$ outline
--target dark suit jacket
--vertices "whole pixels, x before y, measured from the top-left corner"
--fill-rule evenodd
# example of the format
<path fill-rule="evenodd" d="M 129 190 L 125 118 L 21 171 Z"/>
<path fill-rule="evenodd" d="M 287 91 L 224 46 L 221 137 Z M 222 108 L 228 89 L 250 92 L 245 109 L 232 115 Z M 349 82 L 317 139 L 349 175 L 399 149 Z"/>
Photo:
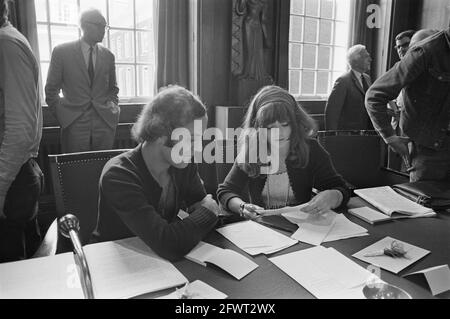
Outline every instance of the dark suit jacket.
<path fill-rule="evenodd" d="M 46 84 L 45 88 L 46 96 L 46 101 L 51 111 L 57 118 L 62 128 L 66 128 L 72 123 L 92 104 L 93 106 L 109 126 L 115 128 L 119 120 L 120 110 L 118 106 L 118 94 L 119 90 L 116 83 L 115 60 L 114 55 L 106 48 L 98 43 L 98 53 L 95 66 L 95 73 L 92 88 L 90 86 L 90 82 L 86 64 L 81 49 L 81 40 L 62 44 L 56 47 L 53 51 Z M 59 93 L 61 89 L 64 97 L 60 98 Z"/>
<path fill-rule="evenodd" d="M 361 85 L 353 72 L 349 71 L 337 79 L 328 100 L 325 110 L 325 130 L 373 130 L 373 127 L 371 123 L 365 107 L 365 93 Z M 371 85 L 370 77 L 366 74 L 363 74 L 369 86 Z"/>

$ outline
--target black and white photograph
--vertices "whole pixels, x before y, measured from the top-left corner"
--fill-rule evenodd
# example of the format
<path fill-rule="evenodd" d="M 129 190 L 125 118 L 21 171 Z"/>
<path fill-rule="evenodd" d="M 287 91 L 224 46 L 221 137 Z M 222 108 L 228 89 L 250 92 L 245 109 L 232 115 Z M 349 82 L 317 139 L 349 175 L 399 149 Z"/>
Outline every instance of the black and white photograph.
<path fill-rule="evenodd" d="M 3 302 L 15 300 L 51 300 L 55 302 L 89 299 L 145 299 L 158 316 L 197 318 L 265 317 L 278 319 L 293 314 L 304 300 L 425 299 L 450 299 L 450 0 L 0 0 L 0 298 Z"/>

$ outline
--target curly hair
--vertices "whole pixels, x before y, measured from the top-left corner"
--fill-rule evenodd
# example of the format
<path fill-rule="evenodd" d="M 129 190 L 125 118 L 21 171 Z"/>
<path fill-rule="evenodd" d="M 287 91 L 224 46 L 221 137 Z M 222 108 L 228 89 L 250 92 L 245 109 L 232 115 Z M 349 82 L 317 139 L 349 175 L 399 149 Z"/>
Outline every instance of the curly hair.
<path fill-rule="evenodd" d="M 180 86 L 174 85 L 162 88 L 156 96 L 142 110 L 137 120 L 132 129 L 132 137 L 139 143 L 146 141 L 151 142 L 161 137 L 165 136 L 170 138 L 173 130 L 180 127 L 184 127 L 196 119 L 201 118 L 206 115 L 206 108 L 197 96 L 188 90 Z"/>
<path fill-rule="evenodd" d="M 8 1 L 10 0 L 0 0 L 0 28 L 8 19 L 8 12 L 9 14 L 8 5 Z"/>
<path fill-rule="evenodd" d="M 311 137 L 317 132 L 317 126 L 315 122 L 303 109 L 289 92 L 279 86 L 270 85 L 262 88 L 253 98 L 249 105 L 243 125 L 243 131 L 254 128 L 266 128 L 271 124 L 276 122 L 283 123 L 289 123 L 291 128 L 290 145 L 288 158 L 295 167 L 305 167 L 309 161 L 309 148 L 306 139 Z M 254 176 L 259 174 L 259 167 L 254 167 L 260 164 L 243 163 L 240 167 L 247 173 Z"/>

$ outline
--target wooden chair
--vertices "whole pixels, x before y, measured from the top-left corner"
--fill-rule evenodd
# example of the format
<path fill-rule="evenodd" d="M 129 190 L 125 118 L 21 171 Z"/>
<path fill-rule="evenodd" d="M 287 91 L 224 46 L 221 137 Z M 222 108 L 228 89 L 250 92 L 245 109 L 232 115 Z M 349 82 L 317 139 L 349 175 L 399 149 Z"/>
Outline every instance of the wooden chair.
<path fill-rule="evenodd" d="M 74 215 L 79 219 L 80 225 L 79 237 L 82 244 L 87 244 L 97 224 L 98 214 L 98 186 L 101 173 L 106 162 L 112 158 L 122 153 L 127 150 L 121 149 L 119 150 L 96 151 L 55 155 L 49 155 L 50 165 L 50 173 L 55 195 L 57 219 L 69 213 Z M 35 256 L 38 257 L 71 250 L 71 244 L 58 234 L 58 229 L 57 220 L 55 220 L 50 227 L 41 246 Z M 56 246 L 55 241 L 57 241 L 57 249 Z"/>

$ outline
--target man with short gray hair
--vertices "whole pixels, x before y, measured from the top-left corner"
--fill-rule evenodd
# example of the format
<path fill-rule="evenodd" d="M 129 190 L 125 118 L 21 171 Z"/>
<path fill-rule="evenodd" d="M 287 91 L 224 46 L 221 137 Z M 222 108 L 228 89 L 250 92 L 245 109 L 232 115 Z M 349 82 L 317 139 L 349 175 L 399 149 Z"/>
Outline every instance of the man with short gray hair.
<path fill-rule="evenodd" d="M 371 84 L 371 79 L 365 72 L 370 71 L 370 65 L 372 60 L 365 46 L 358 44 L 350 48 L 347 53 L 347 62 L 352 69 L 337 79 L 328 100 L 325 110 L 325 130 L 368 130 L 373 129 L 364 106 L 365 93 Z"/>
<path fill-rule="evenodd" d="M 104 39 L 105 31 L 108 27 L 106 21 L 101 12 L 95 9 L 89 9 L 81 14 L 80 25 L 84 36 L 79 40 L 62 44 L 53 49 L 45 90 L 47 103 L 50 109 L 57 119 L 61 127 L 61 144 L 63 153 L 68 153 L 109 149 L 113 148 L 116 127 L 118 123 L 120 111 L 118 104 L 118 88 L 116 83 L 115 58 L 111 51 L 99 44 Z M 62 89 L 63 97 L 58 96 Z"/>

